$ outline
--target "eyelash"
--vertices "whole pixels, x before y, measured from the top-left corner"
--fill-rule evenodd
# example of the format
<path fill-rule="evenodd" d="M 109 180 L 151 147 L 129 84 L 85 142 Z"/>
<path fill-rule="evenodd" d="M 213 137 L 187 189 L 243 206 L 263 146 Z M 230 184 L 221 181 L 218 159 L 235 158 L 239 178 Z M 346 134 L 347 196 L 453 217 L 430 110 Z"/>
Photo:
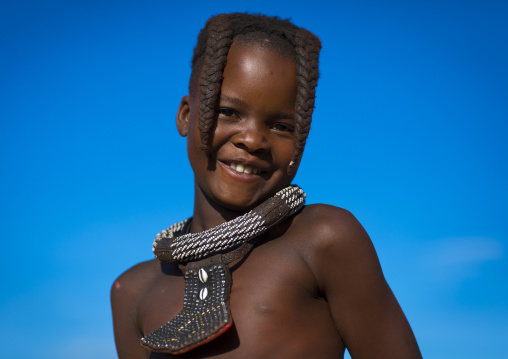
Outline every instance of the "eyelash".
<path fill-rule="evenodd" d="M 291 125 L 284 123 L 274 123 L 272 126 L 272 128 L 279 132 L 286 132 L 293 133 L 294 131 L 294 127 Z M 283 127 L 282 129 L 278 129 L 275 127 Z"/>
<path fill-rule="evenodd" d="M 227 108 L 221 108 L 217 110 L 218 115 L 223 117 L 230 118 L 234 116 L 236 114 L 234 110 Z"/>

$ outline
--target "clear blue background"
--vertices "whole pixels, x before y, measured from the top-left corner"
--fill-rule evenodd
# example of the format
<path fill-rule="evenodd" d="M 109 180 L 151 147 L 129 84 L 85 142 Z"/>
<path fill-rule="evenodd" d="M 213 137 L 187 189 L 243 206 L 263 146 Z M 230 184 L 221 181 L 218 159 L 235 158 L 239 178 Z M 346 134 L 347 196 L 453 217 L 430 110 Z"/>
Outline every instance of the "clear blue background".
<path fill-rule="evenodd" d="M 505 1 L 248 1 L 244 2 L 100 1 L 2 1 L 0 11 L 0 204 L 1 254 L 0 340 L 3 358 L 113 358 L 115 353 L 108 293 L 114 278 L 133 264 L 152 258 L 151 243 L 156 233 L 192 213 L 193 177 L 186 158 L 185 141 L 177 134 L 173 120 L 181 97 L 186 93 L 190 59 L 198 32 L 211 14 L 247 10 L 292 18 L 295 23 L 311 30 L 322 39 L 321 76 L 313 125 L 302 165 L 295 181 L 308 192 L 308 203 L 325 202 L 352 210 L 370 233 L 388 281 L 404 309 L 426 358 L 508 358 L 507 221 L 508 13 Z"/>

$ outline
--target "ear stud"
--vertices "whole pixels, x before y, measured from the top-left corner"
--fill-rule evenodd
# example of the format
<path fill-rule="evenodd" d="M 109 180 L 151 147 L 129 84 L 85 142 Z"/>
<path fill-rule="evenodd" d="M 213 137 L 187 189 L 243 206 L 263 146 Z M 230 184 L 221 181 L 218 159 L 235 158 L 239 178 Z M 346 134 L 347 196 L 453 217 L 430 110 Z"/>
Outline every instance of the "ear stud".
<path fill-rule="evenodd" d="M 287 168 L 287 173 L 288 175 L 292 175 L 294 173 L 295 161 L 290 161 L 290 162 Z"/>

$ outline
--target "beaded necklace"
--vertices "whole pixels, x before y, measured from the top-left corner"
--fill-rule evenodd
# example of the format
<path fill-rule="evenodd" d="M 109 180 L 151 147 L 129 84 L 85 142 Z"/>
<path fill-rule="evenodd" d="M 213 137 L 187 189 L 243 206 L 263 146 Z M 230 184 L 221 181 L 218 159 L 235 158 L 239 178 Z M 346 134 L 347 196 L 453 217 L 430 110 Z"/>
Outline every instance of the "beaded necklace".
<path fill-rule="evenodd" d="M 305 194 L 301 188 L 294 184 L 283 189 L 249 212 L 223 224 L 199 233 L 186 233 L 190 225 L 191 218 L 175 224 L 158 234 L 153 243 L 153 252 L 162 263 L 177 263 L 183 266 L 185 289 L 183 309 L 172 319 L 161 327 L 141 339 L 141 344 L 153 351 L 181 354 L 214 339 L 231 327 L 232 321 L 229 305 L 229 297 L 231 285 L 231 276 L 228 264 L 243 257 L 250 251 L 259 235 L 294 214 L 304 206 Z"/>

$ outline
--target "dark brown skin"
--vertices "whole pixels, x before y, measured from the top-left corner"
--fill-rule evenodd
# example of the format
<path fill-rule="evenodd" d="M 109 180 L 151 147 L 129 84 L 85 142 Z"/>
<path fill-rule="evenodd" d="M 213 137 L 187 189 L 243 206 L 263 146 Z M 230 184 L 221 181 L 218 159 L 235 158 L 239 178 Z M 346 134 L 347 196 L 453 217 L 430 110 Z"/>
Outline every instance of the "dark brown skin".
<path fill-rule="evenodd" d="M 328 205 L 311 205 L 263 235 L 246 258 L 232 267 L 231 309 L 234 325 L 221 337 L 178 357 L 185 358 L 342 358 L 346 346 L 353 358 L 422 358 L 408 322 L 384 278 L 373 246 L 367 234 L 352 214 L 345 210 Z M 296 84 L 293 61 L 272 51 L 255 46 L 242 47 L 232 44 L 225 71 L 219 115 L 210 153 L 201 152 L 197 125 L 198 103 L 196 94 L 183 97 L 177 116 L 177 126 L 181 135 L 187 136 L 189 157 L 195 176 L 195 207 L 191 232 L 198 232 L 217 225 L 249 210 L 293 181 L 286 170 L 292 155 Z M 119 277 L 113 285 L 111 295 L 116 345 L 120 358 L 166 358 L 172 355 L 150 352 L 139 345 L 140 338 L 163 325 L 181 310 L 183 303 L 184 281 L 177 265 L 152 260 L 134 266 Z M 228 167 L 231 162 L 260 169 L 258 174 L 240 174 Z"/>

